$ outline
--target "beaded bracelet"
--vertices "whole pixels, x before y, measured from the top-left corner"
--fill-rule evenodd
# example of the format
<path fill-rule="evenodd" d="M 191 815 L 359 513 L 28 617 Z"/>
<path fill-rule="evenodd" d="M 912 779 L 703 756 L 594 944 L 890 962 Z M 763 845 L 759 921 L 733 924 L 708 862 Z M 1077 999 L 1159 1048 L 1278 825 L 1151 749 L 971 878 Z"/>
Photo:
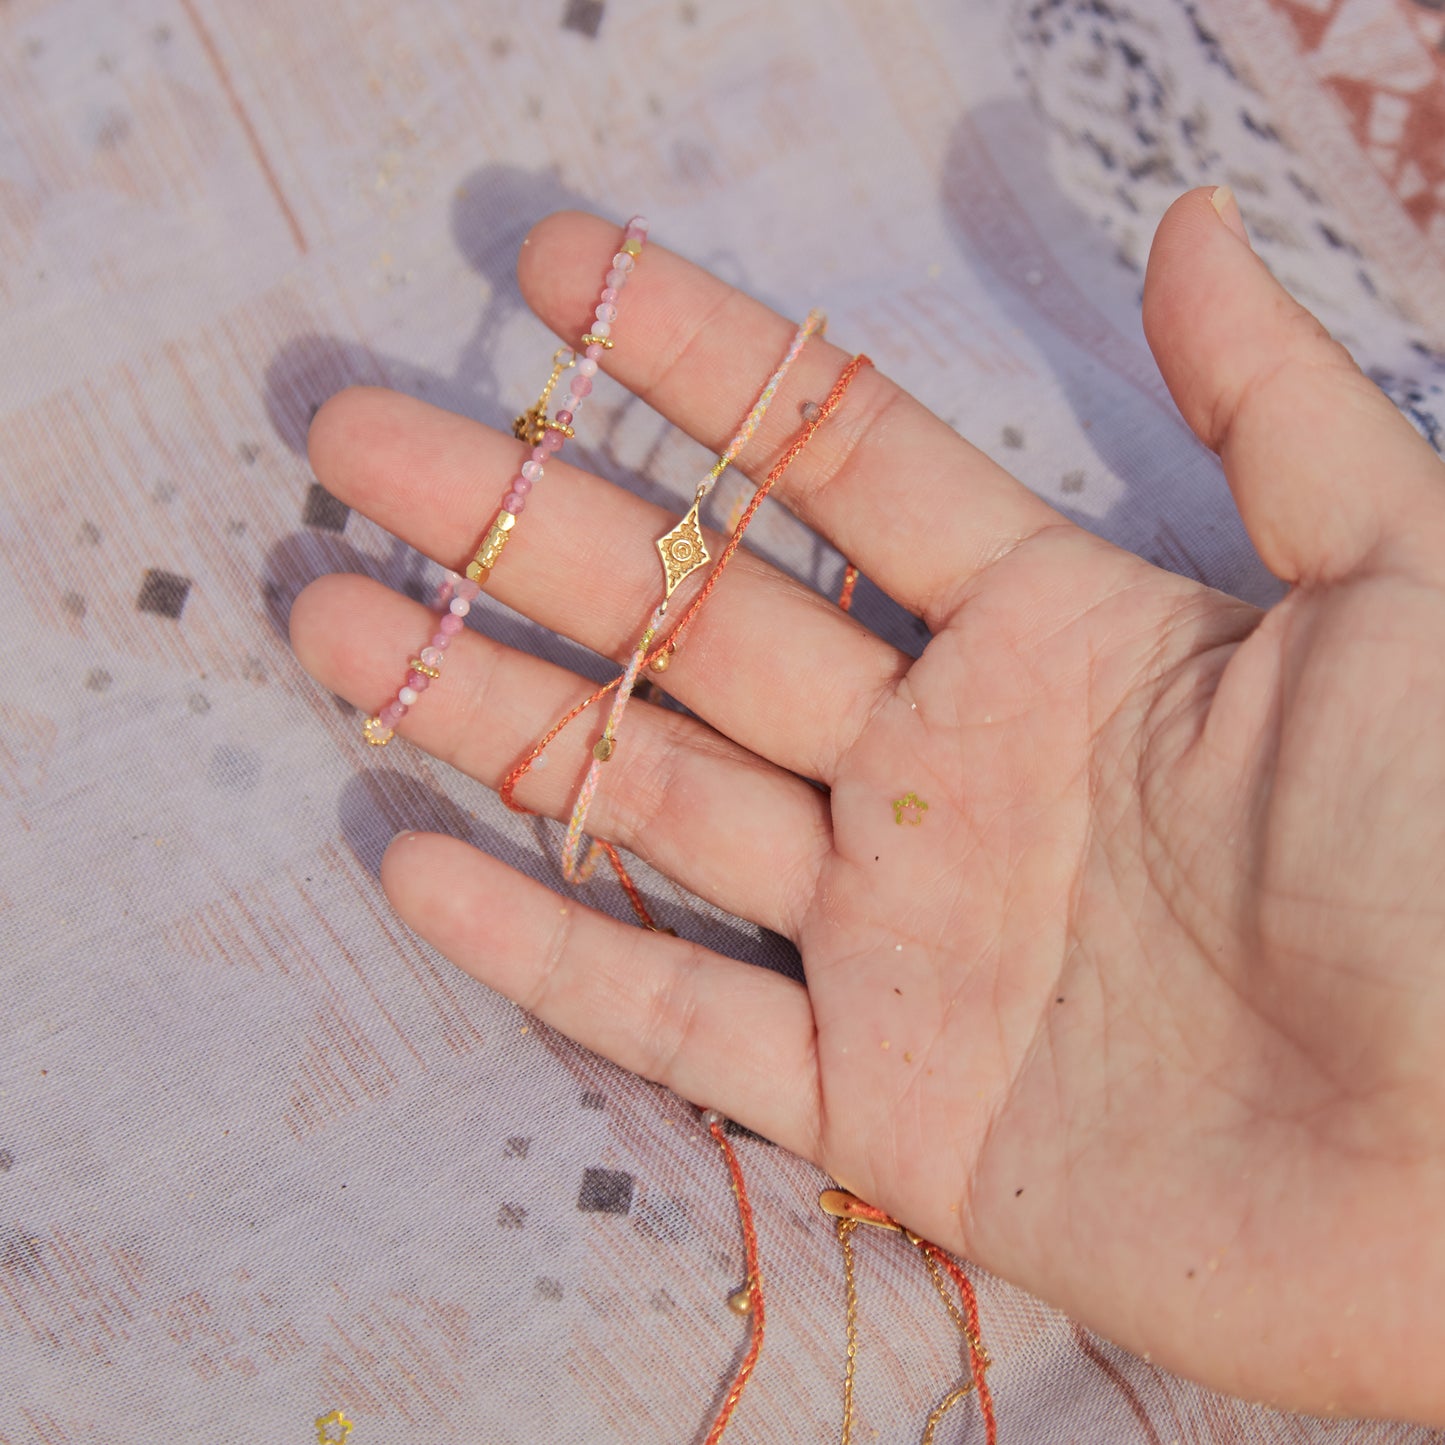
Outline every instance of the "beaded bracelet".
<path fill-rule="evenodd" d="M 397 725 L 432 682 L 439 678 L 447 647 L 462 629 L 472 603 L 487 580 L 526 505 L 527 496 L 543 475 L 545 465 L 574 434 L 573 421 L 591 392 L 601 355 L 612 348 L 611 329 L 617 317 L 617 301 L 641 254 L 647 235 L 647 221 L 636 215 L 627 224 L 621 246 L 612 259 L 589 330 L 580 339 L 581 357 L 571 348 L 560 348 L 553 356 L 551 373 L 536 403 L 513 422 L 513 435 L 530 446 L 530 454 L 508 483 L 499 508 L 463 574 L 449 572 L 439 587 L 434 606 L 446 610 L 440 617 L 427 646 L 410 659 L 404 682 L 392 699 L 362 723 L 362 734 L 368 744 L 384 747 L 393 737 Z M 565 399 L 553 418 L 547 415 L 551 397 L 564 370 L 576 366 Z"/>

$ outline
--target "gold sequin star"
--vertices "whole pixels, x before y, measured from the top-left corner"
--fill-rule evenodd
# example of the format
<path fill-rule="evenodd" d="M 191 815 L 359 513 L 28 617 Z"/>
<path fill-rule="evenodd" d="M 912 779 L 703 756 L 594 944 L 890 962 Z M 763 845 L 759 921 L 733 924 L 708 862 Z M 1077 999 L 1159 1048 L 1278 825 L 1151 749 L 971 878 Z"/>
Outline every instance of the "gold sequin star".
<path fill-rule="evenodd" d="M 893 801 L 892 805 L 895 815 L 895 823 L 901 826 L 906 821 L 913 826 L 918 826 L 923 820 L 923 815 L 929 807 L 928 803 L 920 799 L 915 793 L 910 791 L 901 798 Z"/>
<path fill-rule="evenodd" d="M 346 1419 L 341 1409 L 337 1409 L 315 1421 L 318 1445 L 344 1445 L 353 1429 L 353 1423 Z M 333 1426 L 340 1430 L 338 1434 L 330 1433 Z"/>

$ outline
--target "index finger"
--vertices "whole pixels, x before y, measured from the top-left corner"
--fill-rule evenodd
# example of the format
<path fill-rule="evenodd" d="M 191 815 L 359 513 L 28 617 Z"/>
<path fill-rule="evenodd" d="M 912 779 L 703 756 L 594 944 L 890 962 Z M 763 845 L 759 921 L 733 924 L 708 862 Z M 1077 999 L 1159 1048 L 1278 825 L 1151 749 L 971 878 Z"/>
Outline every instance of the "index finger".
<path fill-rule="evenodd" d="M 773 494 L 859 567 L 871 580 L 936 630 L 954 613 L 971 579 L 1028 537 L 1066 520 L 891 381 L 869 368 L 857 377 L 844 404 L 781 481 Z M 629 344 L 605 355 L 604 368 L 657 411 L 712 450 L 720 450 L 793 332 L 794 323 L 649 239 L 646 257 L 628 291 Z M 517 267 L 522 293 L 541 319 L 561 336 L 574 336 L 592 304 L 596 253 L 616 232 L 613 224 L 582 213 L 562 212 L 543 220 L 526 238 Z M 849 357 L 844 350 L 815 339 L 796 362 L 778 400 L 736 465 L 757 481 L 797 429 L 799 403 L 823 399 Z"/>

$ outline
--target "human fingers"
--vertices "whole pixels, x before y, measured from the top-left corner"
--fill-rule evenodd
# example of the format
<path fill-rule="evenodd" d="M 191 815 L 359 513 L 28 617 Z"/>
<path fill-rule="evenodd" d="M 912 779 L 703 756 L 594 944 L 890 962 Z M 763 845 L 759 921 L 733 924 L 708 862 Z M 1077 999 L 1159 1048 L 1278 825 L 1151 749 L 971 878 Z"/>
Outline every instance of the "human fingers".
<path fill-rule="evenodd" d="M 831 839 L 826 796 L 801 779 L 757 758 L 695 720 L 668 710 L 635 703 L 607 768 L 589 820 L 590 832 L 627 848 L 699 896 L 732 913 L 793 937 Z M 442 673 L 397 728 L 408 741 L 493 788 L 550 724 L 593 690 L 591 683 L 564 669 L 464 629 L 449 648 Z M 428 634 L 428 610 L 367 578 L 341 574 L 320 578 L 298 596 L 291 613 L 292 641 L 300 661 L 322 685 L 362 707 L 373 706 L 395 686 L 398 660 Z M 542 815 L 566 819 L 580 774 L 585 769 L 600 716 L 591 728 L 581 719 L 560 734 L 519 790 L 519 801 Z"/>
<path fill-rule="evenodd" d="M 970 580 L 991 562 L 1046 526 L 1068 525 L 1064 519 L 892 382 L 867 369 L 855 379 L 844 403 L 779 482 L 775 494 L 899 602 L 939 629 L 958 605 Z M 715 451 L 725 447 L 757 388 L 787 344 L 795 323 L 651 241 L 626 291 L 628 338 L 602 360 L 607 371 L 674 423 Z M 543 320 L 561 336 L 573 336 L 587 315 L 596 257 L 616 228 L 595 217 L 572 212 L 553 214 L 534 228 L 522 250 L 517 271 L 524 295 Z M 804 350 L 760 430 L 737 464 L 759 480 L 796 429 L 800 402 L 823 399 L 848 358 L 846 352 L 817 340 Z"/>
<path fill-rule="evenodd" d="M 1190 191 L 1173 204 L 1158 228 L 1149 262 L 1144 299 L 1144 325 L 1160 369 L 1183 414 L 1198 436 L 1219 454 L 1246 527 L 1264 563 L 1287 583 L 1339 580 L 1373 559 L 1409 560 L 1439 576 L 1445 535 L 1445 465 L 1312 315 L 1291 298 L 1249 246 L 1237 204 L 1226 187 Z"/>
<path fill-rule="evenodd" d="M 792 771 L 827 780 L 885 691 L 905 672 L 909 660 L 812 591 L 747 552 L 740 552 L 689 630 L 666 675 L 667 690 L 729 738 Z M 420 550 L 452 567 L 463 565 L 492 516 L 505 479 L 526 455 L 520 443 L 472 421 L 391 391 L 355 387 L 333 397 L 317 412 L 308 441 L 312 463 L 322 486 Z M 487 591 L 509 606 L 598 652 L 617 657 L 628 652 L 661 594 L 661 571 L 653 542 L 676 521 L 676 515 L 554 458 L 545 471 L 487 584 Z M 675 608 L 692 594 L 679 591 Z"/>
<path fill-rule="evenodd" d="M 817 1158 L 819 1091 L 813 1019 L 805 987 L 768 970 L 724 958 L 696 944 L 617 922 L 564 897 L 462 842 L 434 835 L 405 834 L 395 840 L 382 860 L 382 882 L 394 906 L 411 927 L 460 967 L 585 1046 L 703 1106 L 713 1107 L 802 1156 Z"/>

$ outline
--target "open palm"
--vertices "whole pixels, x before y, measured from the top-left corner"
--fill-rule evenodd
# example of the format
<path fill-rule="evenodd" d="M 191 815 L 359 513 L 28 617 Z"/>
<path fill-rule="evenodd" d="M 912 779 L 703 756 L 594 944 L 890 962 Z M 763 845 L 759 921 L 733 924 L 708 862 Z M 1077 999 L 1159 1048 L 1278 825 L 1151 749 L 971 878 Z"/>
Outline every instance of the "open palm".
<path fill-rule="evenodd" d="M 383 881 L 402 916 L 460 965 L 590 1047 L 790 1147 L 917 1230 L 1044 1297 L 1115 1340 L 1216 1388 L 1296 1407 L 1445 1421 L 1445 772 L 1445 468 L 1220 218 L 1205 192 L 1192 192 L 1165 217 L 1151 259 L 1144 318 L 1162 371 L 1188 422 L 1220 455 L 1256 548 L 1292 590 L 1267 614 L 1156 568 L 1075 528 L 879 375 L 866 371 L 775 493 L 933 631 L 916 662 L 757 559 L 741 555 L 674 659 L 666 684 L 698 717 L 635 704 L 590 822 L 700 895 L 796 941 L 807 986 L 600 915 L 454 840 L 408 834 L 387 853 Z M 311 459 L 324 485 L 433 557 L 459 564 L 519 449 L 511 439 L 394 393 L 353 389 L 327 403 L 312 428 Z M 674 516 L 561 464 L 549 472 L 488 587 L 509 605 L 599 651 L 622 657 L 657 596 L 655 538 Z M 629 289 L 609 372 L 709 447 L 721 445 L 787 341 L 789 322 L 655 246 Z M 464 632 L 442 680 L 400 729 L 419 745 L 491 785 L 588 686 L 564 669 Z M 308 588 L 292 614 L 297 653 L 325 684 L 365 707 L 379 702 L 426 625 L 419 606 L 359 577 L 330 577 Z M 614 228 L 570 214 L 539 226 L 521 256 L 523 291 L 559 335 L 575 335 Z M 815 342 L 742 464 L 760 476 L 796 424 L 797 402 L 827 392 L 843 354 Z M 591 740 L 579 724 L 520 793 L 530 807 L 564 817 Z M 928 805 L 899 821 L 893 803 L 911 792 Z"/>

